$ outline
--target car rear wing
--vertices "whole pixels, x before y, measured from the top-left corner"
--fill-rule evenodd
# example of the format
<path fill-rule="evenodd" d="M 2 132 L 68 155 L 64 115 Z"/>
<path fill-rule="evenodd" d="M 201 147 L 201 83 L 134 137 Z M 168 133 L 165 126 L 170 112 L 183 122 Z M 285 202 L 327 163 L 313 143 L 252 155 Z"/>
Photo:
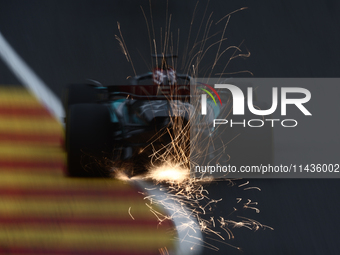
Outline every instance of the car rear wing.
<path fill-rule="evenodd" d="M 188 100 L 190 97 L 190 85 L 163 85 L 159 86 L 155 85 L 114 85 L 106 87 L 109 93 L 109 97 L 122 96 L 128 96 L 142 100 L 163 100 L 167 99 Z"/>

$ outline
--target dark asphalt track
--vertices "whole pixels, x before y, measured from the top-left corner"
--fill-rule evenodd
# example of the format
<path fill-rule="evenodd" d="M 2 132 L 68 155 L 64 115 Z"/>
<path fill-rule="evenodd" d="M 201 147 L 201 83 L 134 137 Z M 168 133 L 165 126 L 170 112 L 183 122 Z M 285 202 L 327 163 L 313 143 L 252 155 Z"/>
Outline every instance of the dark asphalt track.
<path fill-rule="evenodd" d="M 82 82 L 88 78 L 99 80 L 104 84 L 118 84 L 127 83 L 126 77 L 134 74 L 131 66 L 126 60 L 114 36 L 119 34 L 116 22 L 120 22 L 123 35 L 137 73 L 147 72 L 151 63 L 149 42 L 146 25 L 140 8 L 141 4 L 150 19 L 148 1 L 133 0 L 101 1 L 23 1 L 0 1 L 0 31 L 17 52 L 59 97 L 67 83 Z M 247 48 L 251 53 L 251 57 L 246 59 L 240 58 L 230 64 L 228 71 L 250 70 L 256 77 L 340 77 L 340 39 L 339 35 L 340 19 L 340 2 L 316 0 L 308 1 L 280 0 L 270 1 L 230 1 L 214 0 L 209 4 L 207 15 L 213 12 L 214 23 L 228 13 L 244 6 L 249 8 L 232 16 L 225 34 L 229 39 L 224 46 L 240 44 L 244 38 L 245 42 L 241 47 L 245 53 Z M 295 179 L 265 180 L 251 180 L 252 186 L 260 187 L 263 191 L 251 190 L 244 191 L 236 187 L 231 188 L 224 182 L 213 184 L 208 188 L 212 197 L 224 199 L 219 205 L 214 213 L 215 217 L 222 215 L 227 216 L 235 203 L 236 197 L 249 198 L 259 203 L 260 215 L 250 210 L 239 214 L 259 221 L 274 228 L 274 231 L 266 230 L 251 231 L 247 229 L 234 229 L 235 239 L 229 243 L 242 247 L 245 254 L 340 254 L 339 229 L 340 225 L 339 212 L 340 179 Z M 185 50 L 192 14 L 197 1 L 179 1 L 169 1 L 168 13 L 172 13 L 171 28 L 177 41 L 177 28 L 180 28 L 180 54 Z M 160 27 L 165 27 L 166 1 L 152 1 L 153 16 L 156 33 L 156 42 L 160 42 Z M 198 5 L 190 39 L 194 40 L 204 12 L 206 2 L 201 1 Z M 2 62 L 0 62 L 0 84 L 19 83 Z M 226 245 L 219 244 L 220 254 L 241 254 L 240 252 Z M 201 70 L 210 65 L 218 49 L 214 47 L 208 54 Z M 222 30 L 225 23 L 221 22 L 211 30 L 211 34 Z M 207 249 L 206 254 L 215 254 Z"/>

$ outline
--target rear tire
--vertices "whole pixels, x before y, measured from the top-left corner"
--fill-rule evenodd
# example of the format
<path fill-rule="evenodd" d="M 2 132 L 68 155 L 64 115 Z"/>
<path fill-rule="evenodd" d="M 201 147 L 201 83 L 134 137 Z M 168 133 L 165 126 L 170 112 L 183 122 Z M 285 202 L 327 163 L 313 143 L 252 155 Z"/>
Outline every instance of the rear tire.
<path fill-rule="evenodd" d="M 112 151 L 110 135 L 110 116 L 108 108 L 104 105 L 96 104 L 77 104 L 70 107 L 66 125 L 66 139 L 67 161 L 67 175 L 74 177 L 109 177 L 109 171 L 105 169 L 107 164 L 107 160 L 106 157 L 109 156 Z"/>

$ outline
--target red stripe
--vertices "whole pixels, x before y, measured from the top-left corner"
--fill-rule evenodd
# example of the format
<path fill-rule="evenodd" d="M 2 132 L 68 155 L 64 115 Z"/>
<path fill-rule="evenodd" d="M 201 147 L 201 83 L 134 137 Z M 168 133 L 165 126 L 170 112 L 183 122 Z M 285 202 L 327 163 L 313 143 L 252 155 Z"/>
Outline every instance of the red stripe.
<path fill-rule="evenodd" d="M 30 189 L 0 188 L 0 196 L 16 197 L 16 196 L 24 198 L 33 196 L 38 197 L 46 197 L 50 200 L 52 196 L 56 198 L 64 197 L 77 196 L 77 197 L 81 196 L 85 196 L 89 198 L 94 197 L 107 198 L 111 198 L 116 201 L 117 197 L 128 198 L 144 197 L 136 190 L 130 189 L 110 190 L 104 189 L 106 190 L 85 189 L 86 188 L 80 189 L 50 189 L 52 190 L 46 189 Z"/>
<path fill-rule="evenodd" d="M 160 225 L 156 217 L 153 219 L 138 219 L 140 215 L 134 215 L 135 221 L 131 218 L 119 218 L 116 216 L 112 216 L 112 218 L 50 218 L 43 218 L 40 214 L 39 218 L 30 217 L 10 218 L 4 218 L 0 217 L 0 223 L 2 226 L 7 225 L 30 224 L 49 224 L 45 226 L 53 224 L 64 225 L 80 225 L 84 226 L 89 225 L 96 227 L 109 227 L 120 226 L 122 227 L 131 226 L 135 227 L 140 226 L 147 228 L 152 228 L 155 230 L 162 228 L 162 229 L 167 230 L 174 227 L 170 220 L 165 220 Z M 126 213 L 128 217 L 128 210 Z"/>
<path fill-rule="evenodd" d="M 53 118 L 47 110 L 41 106 L 38 105 L 34 107 L 22 107 L 7 105 L 9 106 L 4 106 L 0 107 L 0 115 L 4 115 L 5 116 L 9 115 L 24 116 L 47 116 L 51 117 L 51 120 Z"/>
<path fill-rule="evenodd" d="M 0 142 L 19 142 L 46 143 L 61 144 L 59 145 L 63 144 L 63 138 L 61 134 L 30 134 L 14 133 L 6 132 L 8 133 L 1 132 L 0 135 Z"/>

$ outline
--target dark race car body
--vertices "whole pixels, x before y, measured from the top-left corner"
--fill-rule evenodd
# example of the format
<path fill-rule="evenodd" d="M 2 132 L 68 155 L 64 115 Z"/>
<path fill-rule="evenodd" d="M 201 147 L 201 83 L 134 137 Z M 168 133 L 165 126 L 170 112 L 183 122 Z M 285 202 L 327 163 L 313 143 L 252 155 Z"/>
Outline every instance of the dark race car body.
<path fill-rule="evenodd" d="M 66 94 L 65 103 L 66 113 L 66 148 L 68 155 L 68 169 L 67 174 L 71 176 L 108 176 L 116 164 L 129 164 L 135 169 L 132 174 L 140 173 L 146 170 L 140 158 L 147 159 L 150 154 L 170 143 L 173 137 L 172 127 L 175 119 L 181 118 L 181 123 L 189 123 L 190 95 L 189 75 L 177 75 L 173 68 L 168 66 L 160 66 L 155 68 L 153 72 L 132 78 L 131 85 L 121 85 L 103 86 L 98 83 L 91 85 L 70 85 Z M 143 85 L 139 84 L 141 80 L 152 80 L 153 85 Z M 182 85 L 178 84 L 178 79 L 183 80 Z"/>
<path fill-rule="evenodd" d="M 193 105 L 191 89 L 196 89 L 195 84 L 190 84 L 190 76 L 177 74 L 174 69 L 162 63 L 166 66 L 158 66 L 150 73 L 134 77 L 129 85 L 120 85 L 104 86 L 98 83 L 90 85 L 69 85 L 65 100 L 66 122 L 67 175 L 74 176 L 95 177 L 110 176 L 115 169 L 121 167 L 128 169 L 128 175 L 135 175 L 145 173 L 153 155 L 167 153 L 168 145 L 175 141 L 178 148 L 171 147 L 175 154 L 182 154 L 182 159 L 190 159 L 190 147 L 193 141 L 200 147 L 197 142 L 213 140 L 214 144 L 206 146 L 198 157 L 203 158 L 207 164 L 218 160 L 227 147 L 229 157 L 218 162 L 223 164 L 229 161 L 232 154 L 233 164 L 240 164 L 246 162 L 250 164 L 257 164 L 261 158 L 261 163 L 270 163 L 272 159 L 272 135 L 270 129 L 252 129 L 247 133 L 243 133 L 238 139 L 240 146 L 228 143 L 241 133 L 243 129 L 231 129 L 221 128 L 217 130 L 209 126 L 213 119 L 224 119 L 231 110 L 230 93 L 221 93 L 223 104 L 218 105 L 210 100 L 207 103 L 209 115 L 203 116 L 197 114 L 192 118 L 198 104 Z M 142 80 L 151 80 L 153 84 L 149 85 L 140 84 Z M 191 140 L 190 134 L 196 133 L 200 134 Z M 187 161 L 185 167 L 191 167 Z M 223 133 L 223 142 L 221 138 Z"/>

